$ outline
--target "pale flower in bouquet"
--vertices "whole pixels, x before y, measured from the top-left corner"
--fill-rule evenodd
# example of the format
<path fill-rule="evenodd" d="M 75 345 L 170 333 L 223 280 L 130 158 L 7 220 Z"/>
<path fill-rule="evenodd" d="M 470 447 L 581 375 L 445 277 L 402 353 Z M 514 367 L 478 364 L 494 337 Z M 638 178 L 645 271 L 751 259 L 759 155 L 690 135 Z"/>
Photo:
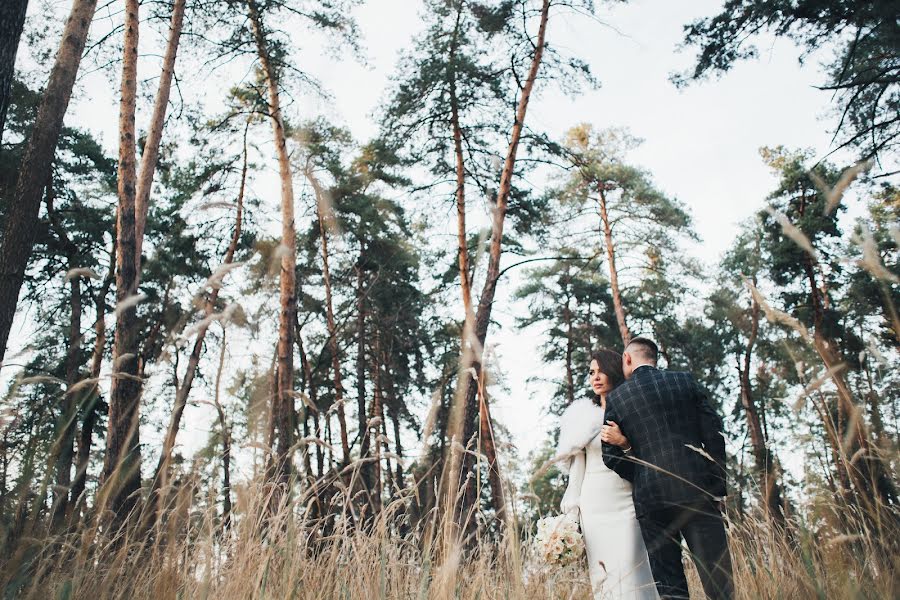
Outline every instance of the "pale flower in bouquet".
<path fill-rule="evenodd" d="M 584 555 L 584 542 L 578 526 L 578 521 L 570 514 L 557 515 L 559 516 L 545 517 L 537 522 L 537 533 L 533 541 L 536 554 L 542 558 L 546 563 L 560 565 L 568 565 L 579 560 Z"/>

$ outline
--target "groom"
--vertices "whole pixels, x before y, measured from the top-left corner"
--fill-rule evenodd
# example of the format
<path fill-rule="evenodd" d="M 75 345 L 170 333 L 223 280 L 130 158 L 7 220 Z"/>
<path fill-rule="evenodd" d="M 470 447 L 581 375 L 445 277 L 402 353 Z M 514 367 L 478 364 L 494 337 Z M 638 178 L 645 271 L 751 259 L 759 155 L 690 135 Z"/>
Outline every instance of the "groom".
<path fill-rule="evenodd" d="M 658 348 L 650 339 L 638 337 L 631 340 L 623 353 L 623 370 L 627 381 L 608 395 L 605 417 L 607 422 L 618 424 L 632 446 L 625 450 L 603 443 L 604 463 L 624 478 L 633 482 L 633 497 L 636 513 L 661 598 L 690 598 L 681 558 L 681 537 L 687 542 L 707 597 L 715 599 L 730 599 L 733 595 L 731 565 L 724 525 L 719 505 L 726 494 L 725 477 L 725 446 L 720 418 L 707 402 L 705 395 L 691 374 L 657 370 Z"/>

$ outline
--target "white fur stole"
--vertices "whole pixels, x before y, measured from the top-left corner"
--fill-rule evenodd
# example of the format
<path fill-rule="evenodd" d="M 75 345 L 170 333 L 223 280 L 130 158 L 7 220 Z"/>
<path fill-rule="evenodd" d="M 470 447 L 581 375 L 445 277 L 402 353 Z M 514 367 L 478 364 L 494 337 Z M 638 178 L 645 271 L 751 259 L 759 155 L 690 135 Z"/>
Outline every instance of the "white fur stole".
<path fill-rule="evenodd" d="M 568 472 L 571 458 L 586 447 L 599 433 L 604 423 L 604 410 L 587 398 L 578 398 L 567 407 L 560 418 L 560 434 L 556 454 L 549 460 L 564 472 Z"/>

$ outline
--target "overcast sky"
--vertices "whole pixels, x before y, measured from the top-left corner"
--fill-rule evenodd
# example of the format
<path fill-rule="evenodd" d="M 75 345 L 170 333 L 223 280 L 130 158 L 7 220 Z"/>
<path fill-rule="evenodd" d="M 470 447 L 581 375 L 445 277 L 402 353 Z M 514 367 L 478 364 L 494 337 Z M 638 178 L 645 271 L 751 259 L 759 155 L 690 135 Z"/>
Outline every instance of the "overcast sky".
<path fill-rule="evenodd" d="M 691 66 L 691 52 L 678 53 L 683 24 L 718 11 L 721 1 L 638 0 L 609 8 L 599 1 L 599 21 L 571 14 L 552 15 L 547 34 L 548 42 L 588 61 L 602 86 L 572 100 L 554 89 L 539 89 L 528 111 L 529 127 L 560 137 L 571 126 L 584 120 L 598 127 L 623 126 L 645 141 L 629 158 L 650 171 L 659 187 L 688 206 L 702 241 L 689 251 L 711 266 L 734 237 L 738 223 L 763 206 L 764 198 L 777 182 L 759 159 L 758 148 L 769 144 L 811 148 L 821 157 L 829 148 L 828 94 L 813 88 L 823 78 L 815 60 L 803 67 L 798 65 L 798 50 L 786 41 L 763 40 L 759 59 L 739 64 L 723 78 L 677 90 L 667 78 Z M 377 133 L 372 112 L 382 99 L 400 50 L 410 46 L 412 37 L 423 28 L 418 2 L 411 0 L 371 0 L 356 11 L 368 61 L 364 67 L 353 60 L 322 57 L 307 51 L 305 68 L 317 76 L 331 95 L 330 100 L 303 99 L 300 108 L 305 115 L 322 114 L 347 126 L 360 141 Z M 523 456 L 542 441 L 553 421 L 541 412 L 548 393 L 540 384 L 526 385 L 527 377 L 541 373 L 539 330 L 523 334 L 512 327 L 513 318 L 525 309 L 508 298 L 516 278 L 509 278 L 500 289 L 493 314 L 501 326 L 491 332 L 511 394 L 495 397 L 495 416 L 511 430 Z M 82 95 L 75 100 L 66 122 L 92 129 L 114 155 L 116 140 L 115 89 L 98 75 L 83 82 Z M 205 441 L 206 421 L 190 422 L 187 414 L 186 428 Z"/>

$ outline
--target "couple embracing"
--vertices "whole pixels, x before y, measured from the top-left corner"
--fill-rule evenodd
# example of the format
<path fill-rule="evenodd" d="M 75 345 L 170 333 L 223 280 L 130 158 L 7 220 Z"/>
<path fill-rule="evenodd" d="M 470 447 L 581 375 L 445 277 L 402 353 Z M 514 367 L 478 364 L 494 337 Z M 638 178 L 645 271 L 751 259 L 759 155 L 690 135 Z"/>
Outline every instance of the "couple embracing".
<path fill-rule="evenodd" d="M 562 513 L 572 513 L 580 521 L 595 598 L 689 598 L 682 560 L 682 536 L 686 542 L 708 598 L 732 598 L 731 566 L 721 508 L 725 493 L 725 446 L 721 420 L 690 373 L 657 370 L 658 348 L 649 338 L 632 338 L 622 354 L 605 349 L 593 353 L 588 376 L 593 397 L 574 401 L 561 416 L 559 450 L 555 458 L 570 476 L 561 504 Z"/>

